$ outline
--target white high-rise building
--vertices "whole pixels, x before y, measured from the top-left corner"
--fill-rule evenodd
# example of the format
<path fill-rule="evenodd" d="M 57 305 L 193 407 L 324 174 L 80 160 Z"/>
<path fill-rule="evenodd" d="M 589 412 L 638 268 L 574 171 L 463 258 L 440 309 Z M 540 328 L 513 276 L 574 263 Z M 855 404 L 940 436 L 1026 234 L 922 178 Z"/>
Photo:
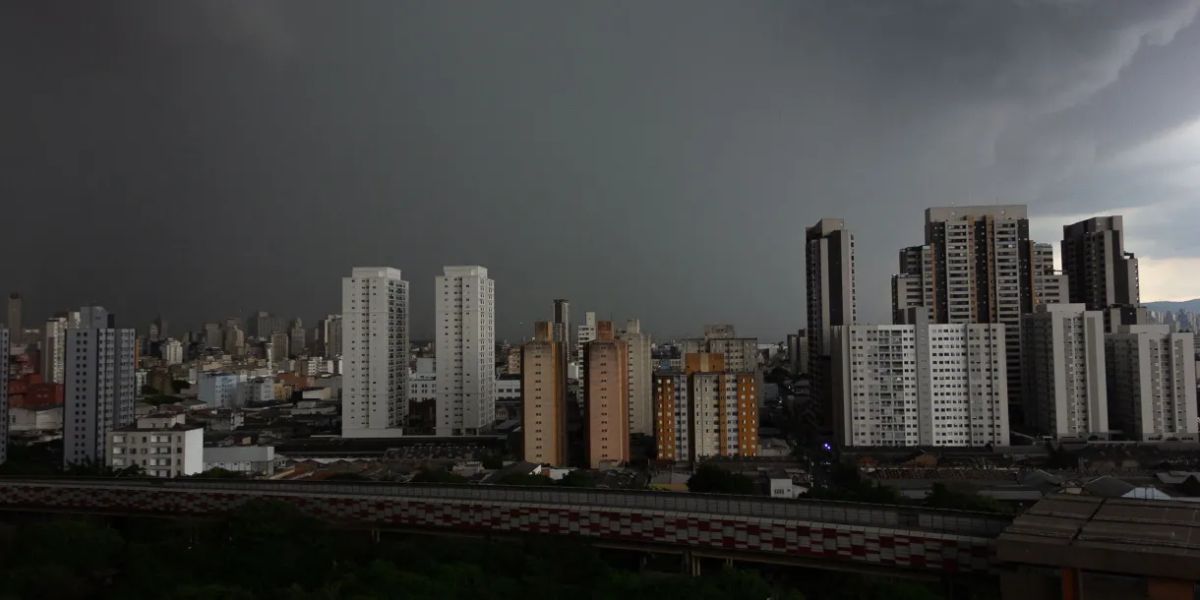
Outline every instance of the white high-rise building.
<path fill-rule="evenodd" d="M 437 405 L 437 436 L 474 435 L 492 425 L 495 415 L 494 282 L 488 278 L 487 269 L 481 266 L 448 266 L 436 280 L 436 350 L 438 394 Z"/>
<path fill-rule="evenodd" d="M 1189 332 L 1172 333 L 1167 325 L 1117 325 L 1117 332 L 1106 336 L 1105 347 L 1110 425 L 1132 439 L 1143 441 L 1196 441 L 1198 437 L 1196 395 L 1196 362 L 1194 352 L 1194 334 Z"/>
<path fill-rule="evenodd" d="M 1102 311 L 1090 311 L 1082 304 L 1041 304 L 1035 312 L 1022 317 L 1021 344 L 1022 382 L 1026 406 L 1025 419 L 1041 434 L 1064 438 L 1106 437 L 1109 431 L 1104 326 Z"/>
<path fill-rule="evenodd" d="M 342 278 L 342 334 L 343 370 L 342 437 L 387 437 L 399 435 L 407 413 L 409 341 L 408 282 L 404 281 L 400 270 L 386 267 L 355 267 L 350 277 Z"/>
<path fill-rule="evenodd" d="M 834 393 L 834 431 L 839 445 L 865 447 L 892 446 L 964 446 L 1009 445 L 1005 328 L 1004 324 L 931 324 L 924 308 L 908 308 L 906 324 L 841 326 L 832 330 L 832 382 Z"/>
<path fill-rule="evenodd" d="M 8 370 L 6 364 L 4 368 L 0 368 L 0 464 L 4 464 L 7 457 L 7 449 L 9 422 L 8 409 L 7 386 L 7 380 Z M 5 327 L 0 327 L 0 349 L 7 349 L 9 345 L 8 331 Z M 2 355 L 7 361 L 7 350 Z"/>
<path fill-rule="evenodd" d="M 48 319 L 44 326 L 42 354 L 42 375 L 45 382 L 64 384 L 65 356 L 65 339 L 68 320 L 64 317 Z"/>
<path fill-rule="evenodd" d="M 618 335 L 618 339 L 626 342 L 628 349 L 628 372 L 629 430 L 631 434 L 654 435 L 653 389 L 653 366 L 651 352 L 651 335 L 641 332 L 639 320 L 630 319 Z"/>
<path fill-rule="evenodd" d="M 183 345 L 180 341 L 173 338 L 169 338 L 161 343 L 160 350 L 161 357 L 167 365 L 174 365 L 183 363 L 184 354 Z"/>
<path fill-rule="evenodd" d="M 587 343 L 596 339 L 596 316 L 594 312 L 586 312 L 584 322 L 577 327 L 577 331 L 575 347 L 575 356 L 579 357 L 583 357 L 583 350 Z"/>
<path fill-rule="evenodd" d="M 135 350 L 135 331 L 131 329 L 118 329 L 112 326 L 107 311 L 101 307 L 85 307 L 81 309 L 80 325 L 66 331 L 65 356 L 64 464 L 103 464 L 108 456 L 107 444 L 113 430 L 132 424 L 135 418 L 134 407 L 136 393 L 134 360 Z"/>

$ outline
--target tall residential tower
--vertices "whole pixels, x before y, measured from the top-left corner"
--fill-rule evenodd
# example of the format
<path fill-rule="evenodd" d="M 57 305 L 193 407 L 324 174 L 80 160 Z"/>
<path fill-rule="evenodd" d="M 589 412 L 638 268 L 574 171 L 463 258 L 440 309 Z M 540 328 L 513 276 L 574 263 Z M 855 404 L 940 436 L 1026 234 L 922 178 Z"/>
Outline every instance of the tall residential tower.
<path fill-rule="evenodd" d="M 407 413 L 409 338 L 408 285 L 400 270 L 387 267 L 357 267 L 342 282 L 342 311 L 340 339 L 344 342 L 342 418 L 342 437 L 383 437 L 399 435 Z"/>
<path fill-rule="evenodd" d="M 441 436 L 460 435 L 475 435 L 489 428 L 495 417 L 495 345 L 494 322 L 494 282 L 489 278 L 487 269 L 481 266 L 448 266 L 436 280 L 436 367 L 438 391 L 437 404 L 437 434 Z"/>

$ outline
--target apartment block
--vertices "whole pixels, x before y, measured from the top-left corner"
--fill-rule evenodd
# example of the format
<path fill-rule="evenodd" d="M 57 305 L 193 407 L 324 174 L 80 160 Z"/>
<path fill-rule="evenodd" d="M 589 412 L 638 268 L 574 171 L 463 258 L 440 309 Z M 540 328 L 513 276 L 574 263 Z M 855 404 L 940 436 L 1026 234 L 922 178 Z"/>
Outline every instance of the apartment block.
<path fill-rule="evenodd" d="M 140 467 L 146 476 L 167 478 L 194 475 L 204 471 L 203 427 L 198 425 L 187 425 L 183 414 L 165 414 L 138 418 L 135 426 L 119 428 L 110 433 L 106 465 L 117 470 L 135 466 Z"/>
<path fill-rule="evenodd" d="M 400 270 L 388 267 L 356 267 L 342 282 L 342 315 L 340 319 L 343 366 L 342 433 L 343 437 L 393 437 L 401 434 L 408 408 L 409 318 L 409 287 Z"/>
<path fill-rule="evenodd" d="M 1109 432 L 1109 420 L 1103 312 L 1087 310 L 1084 304 L 1043 304 L 1022 320 L 1020 337 L 1023 372 L 1022 384 L 1027 405 L 1026 420 L 1038 433 L 1059 438 L 1106 438 Z"/>
<path fill-rule="evenodd" d="M 833 330 L 832 356 L 836 442 L 841 446 L 864 447 L 904 446 L 966 446 L 1009 445 L 1005 325 L 1001 324 L 932 324 L 923 308 L 908 309 L 905 323 L 889 325 L 859 325 L 838 327 Z"/>
<path fill-rule="evenodd" d="M 654 375 L 657 459 L 681 462 L 692 462 L 715 456 L 758 456 L 758 379 L 754 373 L 723 371 L 695 371 Z M 697 359 L 691 364 L 701 364 Z"/>
<path fill-rule="evenodd" d="M 538 321 L 535 325 L 534 339 L 522 345 L 521 376 L 522 425 L 524 458 L 527 462 L 557 466 L 567 466 L 568 459 L 566 410 L 566 374 L 562 369 L 561 355 L 567 350 L 563 341 L 554 339 L 554 329 L 551 323 Z"/>
<path fill-rule="evenodd" d="M 1194 334 L 1190 332 L 1172 332 L 1167 325 L 1121 325 L 1117 332 L 1106 335 L 1105 344 L 1109 425 L 1131 439 L 1146 442 L 1169 441 L 1197 441 L 1196 362 L 1194 351 Z"/>
<path fill-rule="evenodd" d="M 622 465 L 628 462 L 630 457 L 629 404 L 629 352 L 626 342 L 616 339 L 611 321 L 598 321 L 596 325 L 595 338 L 584 346 L 584 361 L 587 365 L 584 374 L 584 410 L 586 438 L 585 448 L 590 468 L 598 468 Z"/>

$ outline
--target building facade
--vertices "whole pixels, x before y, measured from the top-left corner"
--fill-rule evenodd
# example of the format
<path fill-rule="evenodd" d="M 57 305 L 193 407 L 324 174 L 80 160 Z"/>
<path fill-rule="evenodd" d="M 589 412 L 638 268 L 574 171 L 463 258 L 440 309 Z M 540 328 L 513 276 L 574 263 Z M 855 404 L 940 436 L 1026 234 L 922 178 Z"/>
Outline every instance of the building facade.
<path fill-rule="evenodd" d="M 68 465 L 101 464 L 106 459 L 110 433 L 116 429 L 128 426 L 134 422 L 134 404 L 136 395 L 134 359 L 135 355 L 135 333 L 133 329 L 118 329 L 103 307 L 83 307 L 80 325 L 66 331 L 65 361 L 64 463 Z"/>
<path fill-rule="evenodd" d="M 146 476 L 168 478 L 192 475 L 202 472 L 204 468 L 203 426 L 185 424 L 183 413 L 167 415 L 154 415 L 138 418 L 134 426 L 119 428 L 109 433 L 109 439 L 107 444 L 106 465 L 117 470 L 139 466 Z"/>
<path fill-rule="evenodd" d="M 833 329 L 833 379 L 835 406 L 835 439 L 840 446 L 865 447 L 902 446 L 1003 446 L 1009 444 L 1005 326 L 1001 324 L 930 324 L 924 308 L 909 309 L 905 324 L 845 326 Z"/>
<path fill-rule="evenodd" d="M 1106 364 L 1103 314 L 1099 311 L 1088 311 L 1083 304 L 1043 304 L 1022 320 L 1020 340 L 1023 369 L 1022 384 L 1026 401 L 1026 420 L 1039 434 L 1061 438 L 1107 437 L 1109 431 Z"/>
<path fill-rule="evenodd" d="M 584 361 L 587 365 L 584 374 L 584 408 L 586 442 L 585 447 L 588 465 L 592 468 L 619 466 L 628 462 L 630 457 L 629 352 L 626 342 L 616 339 L 613 324 L 609 321 L 596 322 L 595 338 L 584 345 Z"/>
<path fill-rule="evenodd" d="M 1138 261 L 1134 254 L 1124 251 L 1123 216 L 1107 216 L 1091 218 L 1063 227 L 1062 253 L 1063 269 L 1069 278 L 1069 292 L 1070 302 L 1084 304 L 1088 310 L 1103 310 L 1118 306 L 1135 306 L 1139 304 L 1139 290 Z M 1109 323 L 1110 332 L 1122 323 Z"/>
<path fill-rule="evenodd" d="M 1196 364 L 1194 349 L 1194 334 L 1190 332 L 1171 332 L 1167 325 L 1121 325 L 1117 332 L 1108 334 L 1105 339 L 1107 387 L 1110 426 L 1131 439 L 1147 442 L 1168 441 L 1197 441 Z"/>
<path fill-rule="evenodd" d="M 566 467 L 568 460 L 567 434 L 566 373 L 562 369 L 561 354 L 567 351 L 564 343 L 553 338 L 555 329 L 549 322 L 537 322 L 535 326 L 535 338 L 522 346 L 521 398 L 522 402 L 522 427 L 524 460 L 532 463 Z"/>
<path fill-rule="evenodd" d="M 1023 205 L 992 205 L 930 208 L 925 211 L 925 244 L 900 250 L 900 273 L 893 278 L 893 314 L 898 318 L 907 308 L 921 306 L 929 309 L 930 322 L 947 324 L 996 323 L 1005 324 L 1010 409 L 1016 417 L 1024 418 L 1021 389 L 1021 316 L 1030 313 L 1040 304 L 1062 300 L 1067 278 L 1053 269 L 1053 247 L 1048 244 L 1038 244 L 1030 240 L 1027 208 Z"/>
<path fill-rule="evenodd" d="M 654 375 L 654 394 L 656 455 L 659 460 L 692 462 L 715 456 L 758 456 L 758 378 L 756 373 L 727 371 L 724 367 L 724 356 L 719 354 L 693 353 L 683 357 L 684 371 Z"/>
<path fill-rule="evenodd" d="M 854 238 L 842 219 L 827 218 L 806 229 L 805 238 L 807 333 L 809 349 L 808 358 L 810 362 L 808 369 L 820 414 L 820 421 L 826 426 L 832 426 L 832 391 L 830 367 L 832 328 L 856 323 L 856 308 Z"/>
<path fill-rule="evenodd" d="M 632 319 L 627 321 L 624 327 L 618 334 L 618 338 L 626 343 L 628 351 L 628 373 L 629 433 L 650 436 L 654 435 L 653 390 L 653 365 L 651 353 L 652 343 L 651 336 L 641 331 L 640 320 Z"/>
<path fill-rule="evenodd" d="M 494 322 L 494 282 L 490 279 L 486 268 L 479 266 L 448 266 L 436 280 L 436 348 L 438 392 L 437 409 L 437 434 L 441 436 L 460 435 L 475 435 L 490 428 L 495 415 L 495 345 Z"/>
<path fill-rule="evenodd" d="M 407 411 L 409 346 L 409 287 L 400 270 L 388 267 L 355 267 L 350 276 L 342 279 L 342 323 L 343 360 L 342 437 L 388 437 L 400 435 Z"/>
<path fill-rule="evenodd" d="M 7 459 L 8 436 L 10 419 L 9 415 L 8 384 L 8 369 L 6 363 L 0 370 L 0 465 L 4 464 Z M 3 356 L 7 363 L 7 349 L 9 345 L 8 328 L 0 328 L 0 348 L 5 349 Z"/>
<path fill-rule="evenodd" d="M 46 383 L 64 384 L 65 370 L 65 341 L 67 325 L 67 319 L 62 317 L 48 319 L 44 326 L 42 352 L 42 364 L 41 373 Z"/>

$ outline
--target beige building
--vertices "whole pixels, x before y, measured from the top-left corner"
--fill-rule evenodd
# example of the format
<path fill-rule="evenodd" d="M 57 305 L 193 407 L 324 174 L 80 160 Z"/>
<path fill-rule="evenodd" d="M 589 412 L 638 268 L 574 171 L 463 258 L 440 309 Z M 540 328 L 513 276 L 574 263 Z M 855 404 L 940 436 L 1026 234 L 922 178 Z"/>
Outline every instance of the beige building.
<path fill-rule="evenodd" d="M 653 367 L 651 352 L 651 338 L 649 334 L 642 332 L 639 320 L 629 320 L 618 336 L 628 346 L 629 412 L 630 434 L 654 435 L 653 412 L 653 389 L 652 385 Z"/>
<path fill-rule="evenodd" d="M 554 339 L 551 323 L 536 322 L 534 340 L 525 343 L 522 348 L 522 383 L 521 387 L 522 409 L 522 425 L 525 460 L 532 463 L 565 466 L 568 460 L 566 425 L 566 374 L 562 369 L 562 354 L 566 349 L 564 343 Z"/>
<path fill-rule="evenodd" d="M 612 322 L 599 320 L 596 324 L 596 338 L 584 346 L 586 367 L 584 380 L 586 445 L 587 463 L 592 468 L 621 465 L 628 462 L 630 454 L 629 407 L 629 352 L 626 342 L 615 339 Z"/>
<path fill-rule="evenodd" d="M 758 456 L 758 379 L 755 373 L 724 371 L 724 356 L 719 354 L 690 354 L 684 357 L 685 372 L 655 375 L 655 415 L 656 455 L 659 460 L 691 462 L 714 456 Z"/>

